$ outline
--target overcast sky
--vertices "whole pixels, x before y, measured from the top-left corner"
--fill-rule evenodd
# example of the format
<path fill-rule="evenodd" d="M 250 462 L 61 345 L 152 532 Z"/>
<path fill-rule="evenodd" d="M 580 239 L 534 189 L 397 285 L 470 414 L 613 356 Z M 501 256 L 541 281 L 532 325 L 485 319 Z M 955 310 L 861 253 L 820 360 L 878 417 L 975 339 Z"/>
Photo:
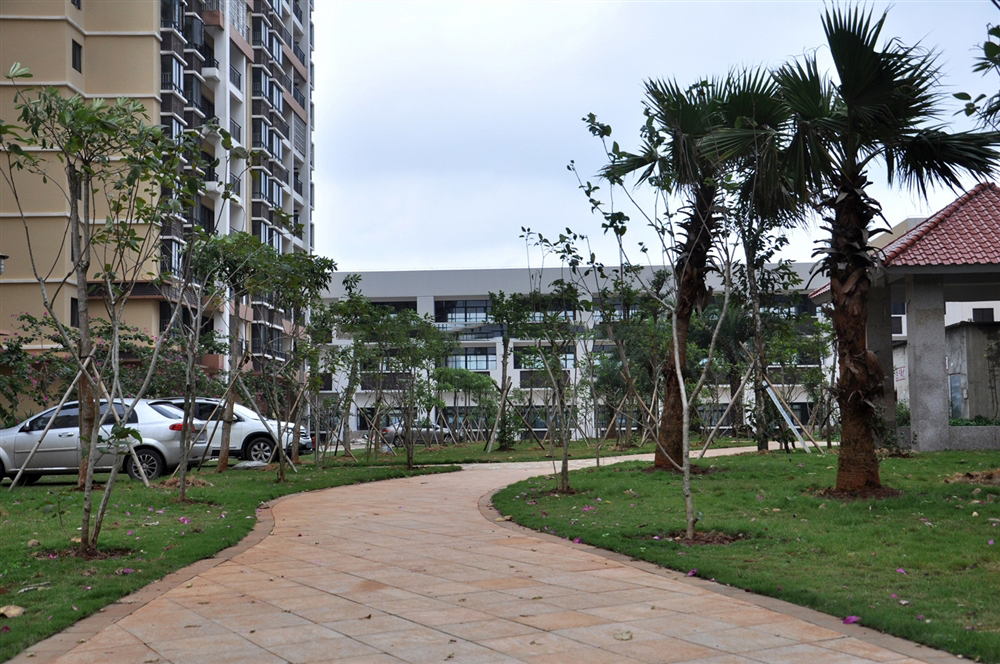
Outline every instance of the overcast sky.
<path fill-rule="evenodd" d="M 581 118 L 591 112 L 614 128 L 613 138 L 625 149 L 635 149 L 642 120 L 643 82 L 651 78 L 675 78 L 683 85 L 745 65 L 776 65 L 818 47 L 822 64 L 821 2 L 403 2 L 315 0 L 316 252 L 336 259 L 342 271 L 401 269 L 540 266 L 538 252 L 527 254 L 521 226 L 554 236 L 567 227 L 589 236 L 606 262 L 617 262 L 616 246 L 604 237 L 567 164 L 574 159 L 582 177 L 590 179 L 604 162 L 601 144 L 589 134 Z M 898 1 L 890 6 L 885 34 L 909 44 L 919 42 L 939 52 L 946 91 L 996 92 L 997 80 L 971 73 L 976 45 L 985 39 L 987 24 L 1000 22 L 1000 16 L 989 0 Z M 957 196 L 949 190 L 935 192 L 928 204 L 908 192 L 872 187 L 890 223 L 935 212 Z M 794 233 L 786 257 L 809 261 L 815 229 Z M 652 240 L 635 217 L 627 241 Z M 942 120 L 962 126 L 957 103 Z M 870 4 L 879 14 L 887 3 Z"/>

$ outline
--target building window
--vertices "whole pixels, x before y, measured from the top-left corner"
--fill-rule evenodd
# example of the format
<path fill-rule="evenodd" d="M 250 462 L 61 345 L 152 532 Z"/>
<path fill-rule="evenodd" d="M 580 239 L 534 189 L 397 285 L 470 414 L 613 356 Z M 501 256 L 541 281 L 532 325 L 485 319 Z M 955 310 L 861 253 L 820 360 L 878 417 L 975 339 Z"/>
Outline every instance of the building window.
<path fill-rule="evenodd" d="M 486 322 L 491 306 L 490 300 L 452 300 L 435 302 L 435 321 L 440 323 L 465 322 Z"/>
<path fill-rule="evenodd" d="M 990 308 L 972 308 L 972 320 L 976 323 L 991 323 L 995 322 L 994 314 L 994 310 L 991 306 Z"/>
<path fill-rule="evenodd" d="M 71 4 L 78 9 L 82 9 L 82 0 L 71 0 Z"/>
<path fill-rule="evenodd" d="M 903 316 L 895 316 L 895 315 L 891 317 L 891 334 L 896 335 L 903 335 Z"/>
<path fill-rule="evenodd" d="M 514 368 L 519 370 L 522 369 L 531 369 L 544 372 L 543 360 L 542 355 L 550 357 L 551 349 L 545 346 L 540 350 L 533 347 L 514 348 Z M 575 367 L 575 347 L 571 346 L 567 346 L 560 349 L 557 355 L 560 365 L 564 369 L 571 369 Z"/>
<path fill-rule="evenodd" d="M 74 40 L 72 42 L 72 65 L 73 69 L 81 73 L 82 73 L 82 45 Z"/>
<path fill-rule="evenodd" d="M 484 371 L 495 370 L 497 367 L 497 360 L 496 347 L 476 347 L 460 349 L 446 359 L 446 367 L 454 369 L 465 369 L 471 371 Z"/>

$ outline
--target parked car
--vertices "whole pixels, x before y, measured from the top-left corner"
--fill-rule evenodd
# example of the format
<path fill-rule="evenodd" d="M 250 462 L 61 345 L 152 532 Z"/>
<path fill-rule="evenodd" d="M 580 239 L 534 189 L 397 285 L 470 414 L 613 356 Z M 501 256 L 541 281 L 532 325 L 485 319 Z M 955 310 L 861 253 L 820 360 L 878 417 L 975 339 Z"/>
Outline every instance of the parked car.
<path fill-rule="evenodd" d="M 278 421 L 267 418 L 266 425 L 252 409 L 239 404 L 234 404 L 233 424 L 230 439 L 229 452 L 230 456 L 246 460 L 268 462 L 271 458 L 275 442 L 273 436 L 278 434 Z M 194 417 L 208 422 L 208 431 L 211 442 L 209 455 L 213 458 L 218 458 L 222 448 L 222 429 L 225 404 L 219 399 L 203 397 L 196 397 L 194 401 L 195 407 Z M 286 452 L 291 455 L 294 433 L 298 432 L 299 455 L 312 452 L 313 448 L 312 438 L 305 427 L 297 427 L 285 421 L 283 436 Z M 174 397 L 160 401 L 184 408 L 184 397 Z"/>
<path fill-rule="evenodd" d="M 425 424 L 412 426 L 411 433 L 413 442 L 427 445 L 452 442 L 454 438 L 453 433 L 439 425 Z M 393 424 L 380 430 L 386 442 L 396 447 L 401 446 L 406 438 L 406 431 L 402 424 Z"/>
<path fill-rule="evenodd" d="M 15 426 L 0 431 L 0 477 L 14 478 L 53 417 L 54 421 L 25 470 L 22 479 L 25 483 L 32 483 L 42 476 L 50 474 L 77 474 L 79 469 L 80 450 L 79 407 L 78 402 L 67 402 L 56 415 L 56 408 L 51 408 Z M 184 412 L 170 404 L 139 400 L 125 424 L 139 432 L 140 441 L 132 441 L 140 465 L 149 479 L 155 478 L 177 467 L 181 461 L 181 447 Z M 194 464 L 201 458 L 207 444 L 207 435 L 204 422 L 195 420 L 192 424 L 197 435 L 187 462 Z M 107 401 L 102 401 L 100 408 L 103 435 L 110 437 L 114 419 Z M 115 460 L 115 454 L 104 453 L 97 459 L 95 472 L 110 472 Z M 132 479 L 141 477 L 130 454 L 124 459 L 124 469 Z M 115 401 L 113 406 L 120 418 L 124 416 L 127 404 Z"/>

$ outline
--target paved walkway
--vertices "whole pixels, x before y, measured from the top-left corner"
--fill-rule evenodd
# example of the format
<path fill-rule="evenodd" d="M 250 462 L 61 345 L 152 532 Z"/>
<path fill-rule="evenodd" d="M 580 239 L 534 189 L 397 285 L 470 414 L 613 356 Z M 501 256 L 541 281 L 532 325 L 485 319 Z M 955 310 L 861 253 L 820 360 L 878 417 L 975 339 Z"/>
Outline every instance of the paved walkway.
<path fill-rule="evenodd" d="M 13 662 L 74 664 L 119 662 L 234 663 L 334 662 L 342 664 L 529 662 L 533 664 L 696 662 L 700 664 L 926 662 L 958 662 L 951 656 L 811 611 L 633 561 L 495 520 L 487 499 L 491 491 L 523 478 L 553 470 L 550 463 L 517 464 L 467 467 L 463 472 L 336 488 L 287 497 L 264 514 L 253 535 L 219 559 L 206 560 L 171 575 L 19 655 Z"/>

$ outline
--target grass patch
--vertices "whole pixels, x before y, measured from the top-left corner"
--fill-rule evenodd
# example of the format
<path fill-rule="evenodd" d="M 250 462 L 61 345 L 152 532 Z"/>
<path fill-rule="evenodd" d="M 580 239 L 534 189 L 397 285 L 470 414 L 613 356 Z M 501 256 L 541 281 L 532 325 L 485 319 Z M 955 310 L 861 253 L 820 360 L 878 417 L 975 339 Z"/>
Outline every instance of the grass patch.
<path fill-rule="evenodd" d="M 575 495 L 553 495 L 554 478 L 533 478 L 500 491 L 492 500 L 499 511 L 525 526 L 614 551 L 700 577 L 813 608 L 838 617 L 859 616 L 862 625 L 980 661 L 1000 662 L 1000 610 L 996 601 L 1000 574 L 1000 486 L 945 482 L 955 475 L 1000 468 L 999 452 L 942 452 L 887 459 L 880 465 L 883 484 L 901 490 L 901 496 L 876 500 L 841 501 L 824 497 L 818 492 L 834 484 L 836 456 L 798 453 L 746 454 L 710 460 L 716 472 L 692 477 L 695 508 L 702 516 L 697 528 L 702 532 L 736 538 L 720 544 L 686 544 L 675 538 L 684 534 L 684 509 L 678 475 L 641 472 L 649 465 L 631 462 L 605 468 L 575 471 L 570 478 Z"/>
<path fill-rule="evenodd" d="M 0 661 L 6 661 L 17 653 L 128 594 L 184 566 L 210 556 L 242 539 L 256 524 L 256 511 L 261 503 L 292 493 L 378 480 L 458 470 L 452 467 L 423 468 L 411 471 L 396 467 L 350 467 L 316 468 L 307 461 L 281 485 L 274 482 L 274 471 L 247 470 L 216 474 L 210 470 L 188 474 L 198 486 L 188 488 L 189 503 L 176 503 L 176 488 L 145 489 L 141 482 L 124 479 L 116 486 L 98 545 L 106 558 L 86 560 L 74 556 L 70 539 L 77 536 L 83 494 L 75 491 L 75 477 L 46 476 L 35 485 L 8 492 L 9 480 L 0 489 L 0 606 L 14 604 L 25 608 L 24 616 L 0 620 Z M 33 586 L 38 589 L 18 593 Z"/>

